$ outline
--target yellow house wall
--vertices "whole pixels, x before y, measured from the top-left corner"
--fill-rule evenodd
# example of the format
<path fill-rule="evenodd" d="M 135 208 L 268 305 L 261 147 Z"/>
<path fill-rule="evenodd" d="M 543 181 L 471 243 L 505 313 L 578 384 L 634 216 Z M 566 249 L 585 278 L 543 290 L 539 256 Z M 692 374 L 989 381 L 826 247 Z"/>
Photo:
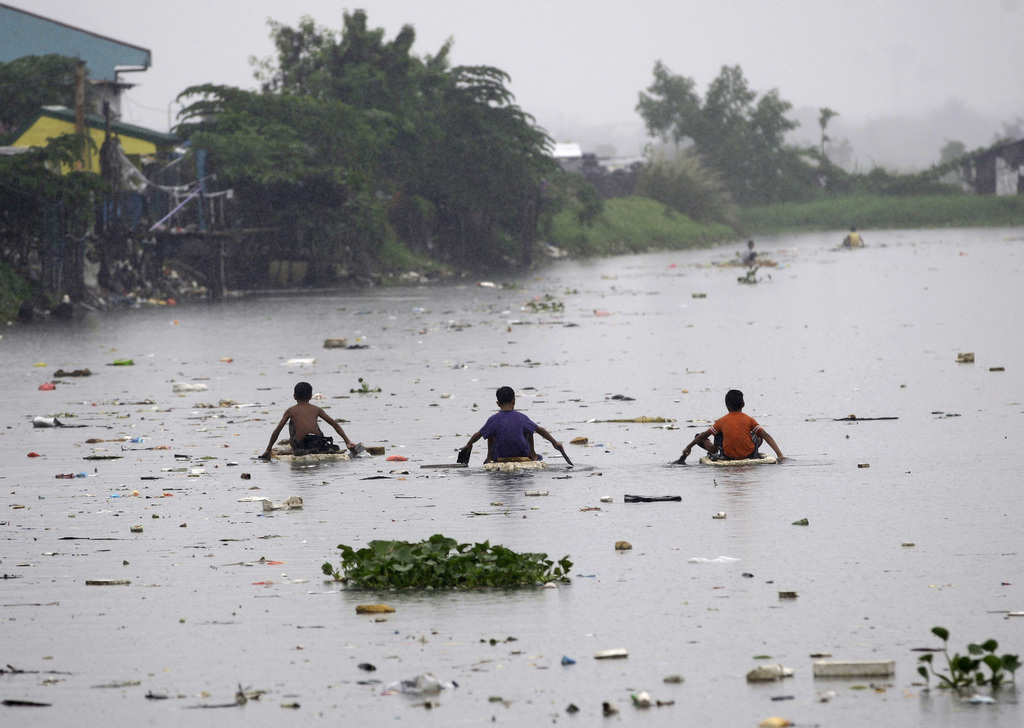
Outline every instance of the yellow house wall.
<path fill-rule="evenodd" d="M 45 116 L 40 118 L 15 141 L 13 146 L 24 147 L 46 147 L 48 139 L 75 133 L 75 127 L 73 123 Z M 158 149 L 154 143 L 122 134 L 119 137 L 121 145 L 126 155 L 154 155 Z M 84 170 L 100 173 L 99 150 L 105 139 L 105 130 L 87 127 L 86 131 L 96 144 L 95 150 L 88 150 L 88 162 Z"/>

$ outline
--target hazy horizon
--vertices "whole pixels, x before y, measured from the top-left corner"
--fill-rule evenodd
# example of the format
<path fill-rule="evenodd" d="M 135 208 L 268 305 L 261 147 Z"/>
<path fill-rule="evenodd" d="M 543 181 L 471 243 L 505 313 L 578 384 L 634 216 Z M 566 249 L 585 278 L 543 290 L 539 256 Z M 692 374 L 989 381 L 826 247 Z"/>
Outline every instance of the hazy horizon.
<path fill-rule="evenodd" d="M 699 2 L 621 4 L 610 0 L 567 0 L 556 4 L 525 0 L 516 3 L 437 0 L 428 4 L 410 0 L 366 1 L 348 9 L 365 8 L 371 28 L 383 27 L 388 41 L 407 23 L 416 29 L 415 55 L 433 55 L 451 37 L 453 65 L 492 65 L 510 74 L 515 101 L 559 142 L 578 141 L 586 151 L 612 146 L 619 155 L 638 154 L 648 140 L 635 109 L 639 93 L 651 83 L 654 63 L 661 59 L 674 73 L 693 78 L 702 94 L 723 65 L 740 65 L 751 87 L 760 94 L 775 88 L 794 107 L 789 116 L 802 122 L 792 141 L 818 143 L 817 108 L 828 107 L 840 113 L 828 127 L 833 140 L 848 139 L 858 165 L 910 169 L 934 164 L 945 141 L 962 141 L 968 149 L 989 144 L 1005 127 L 1024 117 L 1024 64 L 1017 63 L 1024 15 L 1020 0 L 934 1 L 925 8 L 914 0 L 783 0 L 770 4 L 747 0 L 724 0 L 712 6 Z M 267 19 L 295 26 L 303 15 L 333 30 L 341 29 L 343 6 L 328 0 L 261 0 L 212 3 L 184 0 L 168 5 L 109 0 L 70 4 L 63 0 L 4 0 L 10 6 L 153 51 L 153 66 L 145 72 L 123 74 L 123 80 L 139 85 L 125 94 L 123 121 L 165 131 L 178 106 L 174 98 L 187 87 L 208 82 L 255 89 L 250 59 L 273 55 Z"/>

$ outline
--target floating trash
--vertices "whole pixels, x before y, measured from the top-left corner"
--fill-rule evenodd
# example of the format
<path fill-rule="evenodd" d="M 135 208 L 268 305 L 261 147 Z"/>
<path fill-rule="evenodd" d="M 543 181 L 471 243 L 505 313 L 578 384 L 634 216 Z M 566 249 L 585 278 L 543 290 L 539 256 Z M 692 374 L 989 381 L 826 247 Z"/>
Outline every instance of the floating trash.
<path fill-rule="evenodd" d="M 785 667 L 780 664 L 759 666 L 748 672 L 746 678 L 748 682 L 764 682 L 780 680 L 786 677 L 792 677 L 794 673 L 793 669 Z"/>

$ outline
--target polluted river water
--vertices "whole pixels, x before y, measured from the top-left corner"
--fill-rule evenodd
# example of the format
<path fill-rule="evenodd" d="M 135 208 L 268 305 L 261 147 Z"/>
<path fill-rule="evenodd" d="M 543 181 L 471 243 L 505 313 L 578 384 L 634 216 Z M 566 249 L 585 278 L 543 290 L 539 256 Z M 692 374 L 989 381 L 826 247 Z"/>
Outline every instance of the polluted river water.
<path fill-rule="evenodd" d="M 842 233 L 760 238 L 758 252 L 776 262 L 743 285 L 731 248 L 552 263 L 530 273 L 426 286 L 245 299 L 209 305 L 148 308 L 3 330 L 0 357 L 5 376 L 0 483 L 0 638 L 0 720 L 6 725 L 393 725 L 568 724 L 754 726 L 774 715 L 801 726 L 1018 726 L 1024 720 L 1015 688 L 977 690 L 985 703 L 926 686 L 917 672 L 919 649 L 941 647 L 932 626 L 949 628 L 951 650 L 995 638 L 1002 652 L 1024 653 L 1023 518 L 1019 437 L 1024 421 L 1023 228 L 866 232 L 864 250 L 836 251 Z M 324 579 L 321 563 L 339 564 L 338 543 L 362 547 L 372 539 L 418 540 L 437 534 L 572 559 L 571 583 L 552 588 L 464 591 L 360 591 Z M 548 469 L 507 475 L 482 472 L 483 442 L 466 470 L 420 468 L 448 462 L 494 409 L 494 390 L 503 384 L 517 389 L 517 406 L 564 443 L 575 468 L 538 437 Z M 256 461 L 301 379 L 354 441 L 385 447 L 386 456 L 308 465 Z M 780 465 L 727 468 L 671 464 L 694 434 L 725 412 L 724 393 L 743 389 L 747 408 L 788 456 Z M 894 661 L 891 676 L 814 677 L 815 661 Z M 446 686 L 436 694 L 393 694 L 388 685 L 429 673 Z M 794 673 L 778 682 L 748 683 L 749 670 L 780 664 Z M 280 501 L 301 497 L 303 508 L 264 512 L 256 497 Z M 681 496 L 678 502 L 624 503 L 625 494 Z M 396 609 L 384 616 L 356 614 L 356 606 L 376 602 Z M 33 417 L 55 417 L 67 427 L 33 427 Z M 649 692 L 652 707 L 636 708 L 630 695 Z M 323 348 L 335 336 L 364 348 Z M 611 648 L 626 650 L 625 659 L 594 659 Z M 54 376 L 88 367 L 91 377 Z M 610 421 L 662 417 L 669 423 Z"/>

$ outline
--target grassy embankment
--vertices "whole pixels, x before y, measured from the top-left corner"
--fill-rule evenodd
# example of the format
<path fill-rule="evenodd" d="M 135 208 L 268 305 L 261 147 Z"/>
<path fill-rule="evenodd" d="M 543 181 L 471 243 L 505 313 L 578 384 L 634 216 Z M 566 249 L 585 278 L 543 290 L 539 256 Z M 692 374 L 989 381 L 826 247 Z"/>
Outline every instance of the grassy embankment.
<path fill-rule="evenodd" d="M 1024 225 L 1024 196 L 964 195 L 890 197 L 874 196 L 852 196 L 805 203 L 789 203 L 758 207 L 740 208 L 737 213 L 741 229 L 747 234 L 818 230 L 844 230 L 855 224 L 859 229 L 920 229 L 951 227 L 995 227 Z"/>
<path fill-rule="evenodd" d="M 607 200 L 603 212 L 590 226 L 579 222 L 576 210 L 564 210 L 555 217 L 548 241 L 578 257 L 638 253 L 653 250 L 699 248 L 756 234 L 821 230 L 844 230 L 855 224 L 859 229 L 913 229 L 920 228 L 1024 226 L 1024 196 L 958 195 L 884 197 L 880 196 L 851 196 L 804 203 L 789 203 L 757 207 L 737 208 L 737 229 L 721 224 L 702 225 L 649 199 L 636 197 Z"/>
<path fill-rule="evenodd" d="M 0 263 L 0 321 L 5 322 L 16 319 L 19 307 L 22 301 L 34 295 L 34 290 L 31 285 L 11 270 L 7 265 Z"/>
<path fill-rule="evenodd" d="M 589 225 L 580 223 L 576 210 L 563 210 L 554 219 L 548 241 L 577 257 L 638 253 L 653 250 L 681 249 L 707 247 L 721 241 L 736 239 L 738 234 L 728 226 L 716 223 L 706 225 L 695 222 L 685 215 L 671 210 L 661 203 L 646 198 L 632 197 L 607 200 L 602 214 Z"/>

